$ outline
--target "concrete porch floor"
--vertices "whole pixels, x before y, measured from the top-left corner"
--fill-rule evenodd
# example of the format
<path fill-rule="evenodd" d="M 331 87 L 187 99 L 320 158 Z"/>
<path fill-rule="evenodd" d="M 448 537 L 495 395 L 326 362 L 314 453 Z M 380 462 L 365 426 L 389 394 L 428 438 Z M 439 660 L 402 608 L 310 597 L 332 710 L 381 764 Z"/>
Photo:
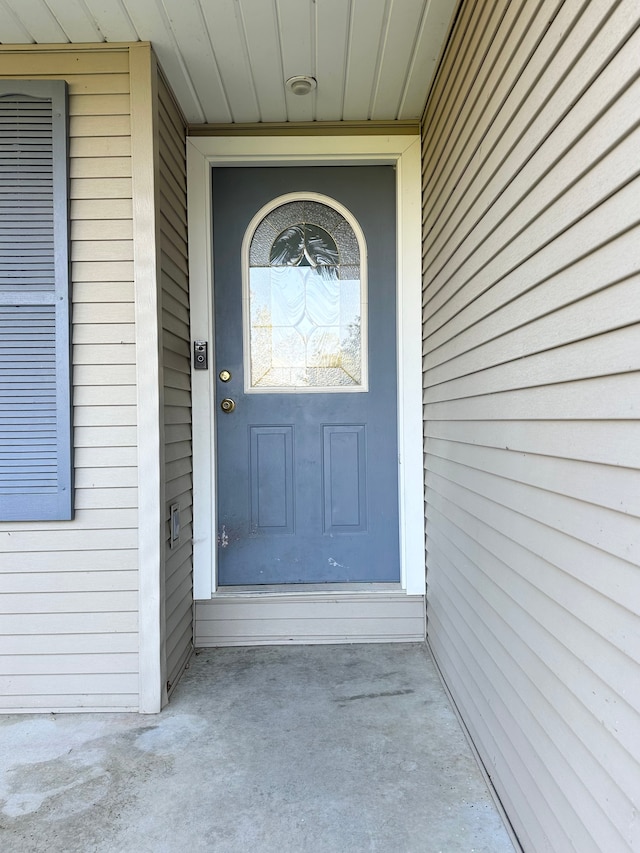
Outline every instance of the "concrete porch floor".
<path fill-rule="evenodd" d="M 168 707 L 158 716 L 87 714 L 0 717 L 0 849 L 6 853 L 197 853 L 338 853 L 372 851 L 387 853 L 513 853 L 514 849 L 440 683 L 426 646 L 394 644 L 207 649 L 194 656 Z"/>

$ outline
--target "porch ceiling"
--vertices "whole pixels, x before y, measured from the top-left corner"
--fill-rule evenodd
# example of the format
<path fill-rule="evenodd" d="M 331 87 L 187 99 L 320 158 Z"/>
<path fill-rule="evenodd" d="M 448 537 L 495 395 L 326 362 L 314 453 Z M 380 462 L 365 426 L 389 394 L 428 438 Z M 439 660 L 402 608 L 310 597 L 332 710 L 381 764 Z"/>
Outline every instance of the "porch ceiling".
<path fill-rule="evenodd" d="M 0 44 L 151 41 L 189 123 L 216 123 L 416 120 L 421 114 L 457 0 L 0 0 Z M 286 91 L 285 79 L 298 75 L 312 75 L 319 82 L 316 90 L 309 96 L 299 96 Z"/>

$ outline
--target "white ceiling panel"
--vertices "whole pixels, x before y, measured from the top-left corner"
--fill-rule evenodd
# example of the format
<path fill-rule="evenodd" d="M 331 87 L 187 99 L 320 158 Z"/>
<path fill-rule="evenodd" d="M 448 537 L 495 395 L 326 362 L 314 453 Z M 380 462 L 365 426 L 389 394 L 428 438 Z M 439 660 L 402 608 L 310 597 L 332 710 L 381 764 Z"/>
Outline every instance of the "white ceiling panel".
<path fill-rule="evenodd" d="M 451 4 L 446 0 L 429 0 L 423 16 L 417 40 L 416 48 L 413 53 L 398 113 L 399 120 L 409 119 L 422 112 L 429 91 L 430 83 L 435 73 L 442 46 L 442 32 L 447 32 L 451 15 Z"/>
<path fill-rule="evenodd" d="M 344 121 L 364 121 L 370 119 L 370 111 L 379 71 L 381 34 L 385 29 L 388 0 L 351 0 L 351 20 L 343 113 Z"/>
<path fill-rule="evenodd" d="M 315 25 L 314 4 L 305 0 L 276 0 L 282 58 L 283 78 L 281 85 L 290 77 L 304 75 L 316 76 L 315 49 Z M 315 120 L 315 92 L 304 98 L 286 91 L 287 115 L 289 121 L 301 122 Z"/>
<path fill-rule="evenodd" d="M 216 0 L 216 3 L 203 4 L 207 26 L 233 122 L 241 123 L 260 121 L 260 116 L 255 89 L 249 63 L 248 51 L 242 25 L 242 18 L 239 12 L 240 4 L 235 0 Z"/>
<path fill-rule="evenodd" d="M 322 83 L 315 93 L 316 105 L 315 118 L 320 121 L 332 120 L 334 116 L 343 114 L 344 96 L 344 84 L 346 77 L 347 54 L 350 25 L 349 4 L 341 0 L 324 0 L 316 5 L 316 23 L 315 27 L 316 39 L 316 58 L 315 75 Z"/>
<path fill-rule="evenodd" d="M 103 40 L 111 42 L 119 42 L 136 41 L 142 38 L 137 33 L 125 9 L 120 0 L 83 0 L 82 6 L 86 7 L 86 13 L 92 20 L 97 28 L 101 32 Z M 15 2 L 19 4 L 22 0 L 8 0 L 8 2 Z"/>
<path fill-rule="evenodd" d="M 23 26 L 13 11 L 4 4 L 3 0 L 0 0 L 0 32 L 3 43 L 32 43 L 34 40 L 27 27 Z"/>
<path fill-rule="evenodd" d="M 66 43 L 151 41 L 187 119 L 192 123 L 231 123 L 418 119 L 421 114 L 457 0 L 0 0 L 0 43 Z M 285 88 L 286 78 L 305 74 L 317 78 L 317 89 L 307 96 L 294 95 Z"/>
<path fill-rule="evenodd" d="M 196 123 L 207 121 L 226 123 L 232 121 L 218 68 L 206 25 L 201 2 L 197 0 L 165 0 L 164 5 L 169 25 L 173 31 L 176 42 L 180 46 L 185 68 L 184 75 L 185 79 L 182 94 L 175 93 L 187 114 L 186 102 L 194 104 L 189 109 L 190 120 Z M 171 75 L 172 83 L 175 75 Z M 167 50 L 172 49 L 167 44 Z"/>
<path fill-rule="evenodd" d="M 254 85 L 260 112 L 260 122 L 283 122 L 287 121 L 285 91 L 281 83 L 283 76 L 282 60 L 280 48 L 280 41 L 275 10 L 275 0 L 244 0 L 240 9 Z"/>
<path fill-rule="evenodd" d="M 54 15 L 49 9 L 43 0 L 19 0 L 19 2 L 13 2 L 9 4 L 14 14 L 28 31 L 36 43 L 67 43 L 69 39 Z"/>
<path fill-rule="evenodd" d="M 144 29 L 144 40 L 152 42 L 163 69 L 186 116 L 197 125 L 208 120 L 209 115 L 218 115 L 223 123 L 230 120 L 216 64 L 204 21 L 200 0 L 179 0 L 173 3 L 156 0 L 137 0 L 135 25 Z M 188 51 L 183 49 L 182 45 L 189 45 Z"/>
<path fill-rule="evenodd" d="M 425 6 L 424 0 L 390 0 L 391 6 L 387 20 L 387 25 L 383 35 L 383 47 L 378 78 L 370 118 L 377 120 L 384 120 L 392 113 L 397 116 L 407 80 L 407 73 L 415 47 L 423 10 Z"/>
<path fill-rule="evenodd" d="M 48 7 L 59 23 L 68 40 L 73 43 L 84 43 L 102 42 L 104 38 L 98 27 L 81 0 L 47 0 Z"/>

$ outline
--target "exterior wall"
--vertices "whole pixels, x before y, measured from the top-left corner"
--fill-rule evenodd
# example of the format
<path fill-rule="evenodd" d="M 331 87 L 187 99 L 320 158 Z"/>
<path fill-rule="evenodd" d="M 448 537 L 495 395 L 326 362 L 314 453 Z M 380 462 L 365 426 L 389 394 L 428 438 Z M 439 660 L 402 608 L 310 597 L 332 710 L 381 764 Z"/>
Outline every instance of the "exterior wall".
<path fill-rule="evenodd" d="M 639 849 L 640 695 L 638 631 L 640 602 L 638 472 L 640 457 L 637 422 L 640 397 L 640 183 L 638 162 L 640 111 L 640 11 L 636 1 L 495 2 L 464 2 L 424 118 L 424 299 L 428 633 L 435 656 L 525 851 L 621 851 Z"/>
<path fill-rule="evenodd" d="M 164 402 L 164 445 L 166 524 L 164 573 L 166 669 L 168 689 L 176 682 L 193 648 L 192 484 L 191 409 L 191 370 L 187 246 L 186 128 L 183 120 L 161 75 L 158 82 L 159 176 L 160 275 L 162 291 L 162 334 Z M 180 508 L 180 539 L 170 548 L 169 507 L 176 502 Z"/>
<path fill-rule="evenodd" d="M 70 97 L 71 248 L 73 293 L 73 381 L 75 472 L 75 518 L 72 522 L 0 523 L 0 709 L 5 710 L 48 710 L 79 708 L 124 709 L 138 706 L 137 447 L 129 70 L 129 50 L 29 49 L 0 48 L 0 77 L 53 78 L 68 80 Z"/>

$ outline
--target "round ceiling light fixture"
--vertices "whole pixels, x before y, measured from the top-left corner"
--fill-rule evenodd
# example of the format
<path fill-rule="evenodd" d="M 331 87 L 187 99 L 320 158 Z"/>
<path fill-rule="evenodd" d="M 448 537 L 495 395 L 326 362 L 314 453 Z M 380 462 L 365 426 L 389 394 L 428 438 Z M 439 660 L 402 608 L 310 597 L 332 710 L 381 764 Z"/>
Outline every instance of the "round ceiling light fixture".
<path fill-rule="evenodd" d="M 303 75 L 288 78 L 286 82 L 286 86 L 288 90 L 297 95 L 307 95 L 316 88 L 317 82 L 314 77 Z"/>

